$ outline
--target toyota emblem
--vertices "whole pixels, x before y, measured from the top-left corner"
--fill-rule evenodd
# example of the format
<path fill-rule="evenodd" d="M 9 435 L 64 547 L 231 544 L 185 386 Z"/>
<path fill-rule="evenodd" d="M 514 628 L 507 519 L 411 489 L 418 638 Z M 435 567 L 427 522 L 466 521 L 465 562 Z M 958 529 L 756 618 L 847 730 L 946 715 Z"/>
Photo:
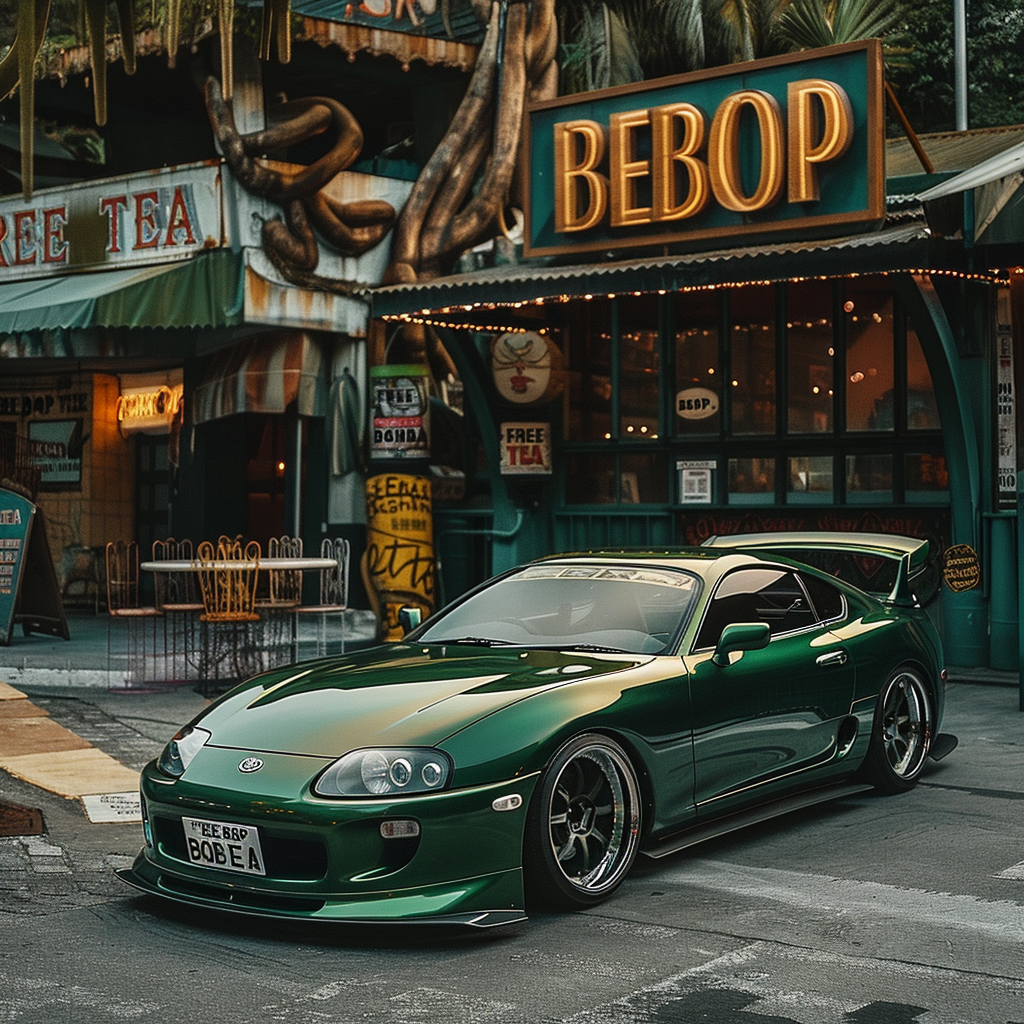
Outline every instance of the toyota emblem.
<path fill-rule="evenodd" d="M 247 757 L 238 764 L 238 770 L 243 773 L 251 773 L 257 771 L 263 767 L 264 761 L 257 757 Z"/>

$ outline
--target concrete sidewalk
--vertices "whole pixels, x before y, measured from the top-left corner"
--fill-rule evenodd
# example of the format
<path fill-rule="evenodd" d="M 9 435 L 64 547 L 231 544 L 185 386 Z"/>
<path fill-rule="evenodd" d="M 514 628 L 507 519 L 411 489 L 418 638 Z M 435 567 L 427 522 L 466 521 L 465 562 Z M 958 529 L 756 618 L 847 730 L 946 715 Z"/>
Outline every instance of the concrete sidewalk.
<path fill-rule="evenodd" d="M 124 675 L 127 626 L 125 620 L 113 620 L 103 612 L 97 615 L 88 610 L 70 609 L 65 612 L 71 638 L 67 641 L 38 634 L 24 636 L 20 626 L 13 627 L 9 646 L 0 646 L 0 681 L 18 688 L 58 687 L 120 689 Z M 344 635 L 347 650 L 370 645 L 376 638 L 376 618 L 370 610 L 348 609 L 345 613 Z M 301 626 L 300 642 L 302 651 L 312 651 L 315 646 L 315 623 L 307 622 Z"/>

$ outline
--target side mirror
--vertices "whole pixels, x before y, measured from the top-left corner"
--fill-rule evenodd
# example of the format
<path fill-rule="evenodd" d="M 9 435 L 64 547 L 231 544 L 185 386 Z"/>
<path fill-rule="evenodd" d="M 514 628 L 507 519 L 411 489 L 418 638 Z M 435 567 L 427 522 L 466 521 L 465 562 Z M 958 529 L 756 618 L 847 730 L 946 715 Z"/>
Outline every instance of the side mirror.
<path fill-rule="evenodd" d="M 407 634 L 420 625 L 422 621 L 422 609 L 415 606 L 404 606 L 399 609 L 398 616 L 398 622 L 403 631 L 403 635 Z"/>
<path fill-rule="evenodd" d="M 711 662 L 720 667 L 727 667 L 730 663 L 730 656 L 733 652 L 762 649 L 768 645 L 770 640 L 770 626 L 766 623 L 734 623 L 724 627 Z"/>

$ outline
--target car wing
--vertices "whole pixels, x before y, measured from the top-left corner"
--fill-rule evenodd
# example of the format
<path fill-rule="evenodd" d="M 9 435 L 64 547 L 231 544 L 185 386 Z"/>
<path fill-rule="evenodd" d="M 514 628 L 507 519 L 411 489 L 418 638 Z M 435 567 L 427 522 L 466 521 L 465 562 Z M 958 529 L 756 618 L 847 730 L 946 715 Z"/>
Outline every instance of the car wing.
<path fill-rule="evenodd" d="M 800 531 L 755 533 L 710 537 L 701 545 L 721 549 L 758 551 L 782 556 L 808 565 L 807 553 L 816 551 L 862 558 L 879 558 L 895 564 L 895 579 L 890 590 L 878 595 L 887 603 L 910 608 L 918 603 L 911 583 L 924 572 L 931 547 L 928 540 L 897 535 L 873 533 Z"/>

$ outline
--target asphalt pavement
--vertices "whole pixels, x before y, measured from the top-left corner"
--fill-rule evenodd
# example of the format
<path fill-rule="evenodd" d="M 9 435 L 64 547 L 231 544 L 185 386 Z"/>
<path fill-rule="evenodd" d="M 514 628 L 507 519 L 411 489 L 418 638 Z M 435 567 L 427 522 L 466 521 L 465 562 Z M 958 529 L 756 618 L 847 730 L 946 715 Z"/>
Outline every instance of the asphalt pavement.
<path fill-rule="evenodd" d="M 0 918 L 6 938 L 0 977 L 0 1019 L 28 1024 L 59 1019 L 91 1024 L 117 1019 L 168 1020 L 207 1015 L 212 991 L 224 1024 L 283 1019 L 312 1024 L 322 1020 L 500 1024 L 556 1020 L 587 1024 L 646 1021 L 774 1021 L 801 1024 L 1005 1024 L 1019 1021 L 1024 985 L 1020 957 L 1024 842 L 1018 815 L 1024 766 L 1024 722 L 1016 674 L 954 671 L 942 729 L 958 735 L 961 746 L 942 762 L 930 763 L 913 798 L 857 797 L 714 841 L 685 856 L 638 864 L 614 901 L 585 915 L 532 915 L 528 928 L 485 939 L 385 937 L 358 930 L 321 936 L 308 930 L 218 919 L 144 901 L 113 874 L 131 863 L 143 840 L 138 821 L 95 822 L 83 804 L 0 769 L 0 800 L 40 809 L 43 826 L 37 833 L 0 837 Z M 16 636 L 0 657 L 0 747 L 35 727 L 106 755 L 126 772 L 138 772 L 209 699 L 190 684 L 149 692 L 108 688 L 106 620 L 72 618 L 70 642 Z"/>

